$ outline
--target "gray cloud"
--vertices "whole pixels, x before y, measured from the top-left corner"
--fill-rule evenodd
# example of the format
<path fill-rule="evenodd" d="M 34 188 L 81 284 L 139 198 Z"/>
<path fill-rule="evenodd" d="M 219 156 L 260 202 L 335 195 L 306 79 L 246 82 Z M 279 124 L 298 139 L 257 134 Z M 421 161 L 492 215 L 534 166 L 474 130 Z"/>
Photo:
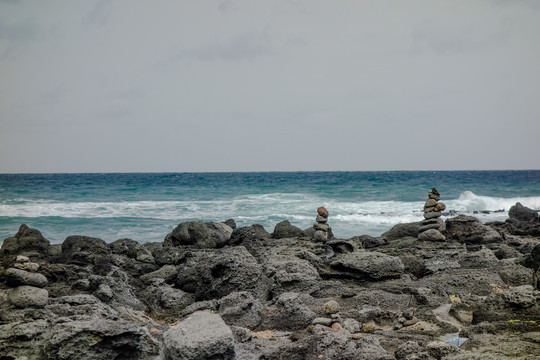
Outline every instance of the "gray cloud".
<path fill-rule="evenodd" d="M 540 27 L 534 2 L 514 2 L 510 5 L 489 1 L 460 3 L 441 1 L 382 2 L 378 1 L 345 2 L 340 6 L 317 0 L 258 2 L 243 0 L 184 2 L 166 0 L 150 4 L 144 1 L 86 2 L 51 1 L 40 3 L 3 4 L 0 13 L 0 138 L 0 172 L 65 171 L 196 171 L 467 169 L 538 168 L 533 152 L 540 129 L 537 95 L 540 91 Z"/>
<path fill-rule="evenodd" d="M 38 38 L 39 28 L 35 22 L 36 19 L 27 18 L 12 22 L 4 21 L 0 22 L 0 57 L 13 57 L 26 48 L 30 42 L 34 41 Z"/>
<path fill-rule="evenodd" d="M 227 39 L 221 39 L 217 38 L 212 41 L 202 45 L 194 49 L 181 51 L 173 60 L 177 60 L 184 57 L 193 57 L 201 61 L 213 61 L 217 60 L 230 61 L 251 61 L 257 58 L 267 56 L 273 53 L 273 46 L 267 31 L 263 31 L 258 33 L 247 32 L 235 35 Z"/>
<path fill-rule="evenodd" d="M 112 3 L 106 0 L 98 0 L 94 6 L 90 10 L 86 15 L 84 19 L 89 25 L 103 26 L 109 23 L 110 19 L 110 14 Z"/>

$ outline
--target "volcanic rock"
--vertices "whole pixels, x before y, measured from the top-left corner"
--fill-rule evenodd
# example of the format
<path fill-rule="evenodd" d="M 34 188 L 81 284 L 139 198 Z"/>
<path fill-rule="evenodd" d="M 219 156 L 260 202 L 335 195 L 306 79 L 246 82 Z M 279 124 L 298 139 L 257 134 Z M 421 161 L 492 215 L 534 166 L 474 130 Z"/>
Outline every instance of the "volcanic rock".
<path fill-rule="evenodd" d="M 304 235 L 302 230 L 295 226 L 291 225 L 289 221 L 288 220 L 284 220 L 276 224 L 272 237 L 276 239 L 299 237 Z"/>
<path fill-rule="evenodd" d="M 20 308 L 31 307 L 36 307 L 41 308 L 46 306 L 48 302 L 48 292 L 47 290 L 32 286 L 23 285 L 9 290 L 8 294 L 8 298 L 9 302 L 15 306 Z"/>
<path fill-rule="evenodd" d="M 234 229 L 224 223 L 216 222 L 209 222 L 193 221 L 179 224 L 164 240 L 164 246 L 171 246 L 192 245 L 198 248 L 220 248 L 228 244 Z"/>
<path fill-rule="evenodd" d="M 233 335 L 231 330 L 219 315 L 208 312 L 195 312 L 186 319 L 174 326 L 164 334 L 163 338 L 165 346 L 165 355 L 167 359 L 176 359 L 176 358 L 188 360 L 211 359 L 221 359 L 226 360 L 235 358 L 234 341 Z"/>
<path fill-rule="evenodd" d="M 356 251 L 351 253 L 341 255 L 336 257 L 331 263 L 332 268 L 339 270 L 353 278 L 364 279 L 379 279 L 399 277 L 404 271 L 404 266 L 399 258 L 380 253 L 372 252 Z"/>
<path fill-rule="evenodd" d="M 23 270 L 15 268 L 10 268 L 6 271 L 5 275 L 7 283 L 12 286 L 27 285 L 42 288 L 46 286 L 48 282 L 47 278 L 44 275 Z"/>
<path fill-rule="evenodd" d="M 519 202 L 518 201 L 515 205 L 510 208 L 508 214 L 510 219 L 515 219 L 519 221 L 538 221 L 539 219 L 539 215 L 537 211 L 531 209 L 524 206 Z"/>

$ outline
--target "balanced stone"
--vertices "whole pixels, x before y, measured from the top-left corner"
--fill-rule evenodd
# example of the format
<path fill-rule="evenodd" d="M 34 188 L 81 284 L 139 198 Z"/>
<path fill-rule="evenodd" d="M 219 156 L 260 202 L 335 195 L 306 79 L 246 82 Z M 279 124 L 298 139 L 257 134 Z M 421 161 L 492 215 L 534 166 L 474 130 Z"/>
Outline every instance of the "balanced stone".
<path fill-rule="evenodd" d="M 440 200 L 440 195 L 436 187 L 433 187 L 428 193 L 428 197 L 437 201 Z"/>
<path fill-rule="evenodd" d="M 23 285 L 28 285 L 37 287 L 41 288 L 45 287 L 48 283 L 47 279 L 44 275 L 37 273 L 30 272 L 23 270 L 14 268 L 10 268 L 5 271 L 6 280 L 8 284 L 16 286 Z"/>
<path fill-rule="evenodd" d="M 317 223 L 323 223 L 323 224 L 327 222 L 328 220 L 328 218 L 326 217 L 320 216 L 322 215 L 317 215 L 316 220 Z"/>
<path fill-rule="evenodd" d="M 30 262 L 16 262 L 14 265 L 15 268 L 32 272 L 36 272 L 38 271 L 40 266 L 38 263 Z"/>
<path fill-rule="evenodd" d="M 37 307 L 41 308 L 46 306 L 48 303 L 48 292 L 47 290 L 31 286 L 24 285 L 9 290 L 8 296 L 9 302 L 13 305 L 17 307 L 23 308 L 30 307 Z"/>
<path fill-rule="evenodd" d="M 313 228 L 316 230 L 321 230 L 327 232 L 329 231 L 330 227 L 328 224 L 321 223 L 317 223 L 313 225 Z"/>
<path fill-rule="evenodd" d="M 320 230 L 316 230 L 313 238 L 315 242 L 326 242 L 328 239 L 328 234 L 326 231 Z"/>
<path fill-rule="evenodd" d="M 446 209 L 446 207 L 444 203 L 440 202 L 435 206 L 436 211 L 442 211 Z"/>
<path fill-rule="evenodd" d="M 424 214 L 424 218 L 427 219 L 437 218 L 441 216 L 442 215 L 440 211 L 433 211 L 425 213 Z"/>
<path fill-rule="evenodd" d="M 446 237 L 439 231 L 435 229 L 430 229 L 423 232 L 418 235 L 418 239 L 426 241 L 445 241 Z"/>
<path fill-rule="evenodd" d="M 16 260 L 17 263 L 25 263 L 30 261 L 30 260 L 27 256 L 21 255 L 17 255 Z"/>
<path fill-rule="evenodd" d="M 322 206 L 317 209 L 318 216 L 319 215 L 325 218 L 328 218 L 329 214 L 326 208 Z"/>
<path fill-rule="evenodd" d="M 435 229 L 441 231 L 442 231 L 446 230 L 446 226 L 444 221 L 439 218 L 435 218 L 431 219 L 428 219 L 423 221 L 418 231 L 421 233 L 427 230 L 431 229 Z"/>
<path fill-rule="evenodd" d="M 424 206 L 424 208 L 426 208 L 435 207 L 437 204 L 438 203 L 437 200 L 430 198 L 426 201 L 426 202 Z"/>

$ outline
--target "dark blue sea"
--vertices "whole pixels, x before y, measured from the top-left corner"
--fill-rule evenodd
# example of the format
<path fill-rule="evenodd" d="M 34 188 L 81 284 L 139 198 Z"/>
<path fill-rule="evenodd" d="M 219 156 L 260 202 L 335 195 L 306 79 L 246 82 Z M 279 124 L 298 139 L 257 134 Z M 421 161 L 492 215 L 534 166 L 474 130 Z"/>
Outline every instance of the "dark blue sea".
<path fill-rule="evenodd" d="M 365 234 L 377 236 L 399 223 L 420 221 L 424 204 L 430 187 L 437 187 L 447 208 L 446 216 L 454 216 L 461 213 L 477 216 L 483 222 L 506 219 L 508 209 L 517 202 L 534 209 L 540 209 L 540 170 L 525 171 L 428 171 L 354 172 L 266 172 L 244 173 L 135 173 L 49 174 L 0 174 L 0 242 L 5 238 L 14 235 L 23 223 L 40 230 L 51 243 L 60 243 L 69 235 L 85 235 L 100 238 L 108 242 L 123 238 L 130 238 L 140 242 L 161 241 L 178 223 L 191 220 L 214 221 L 235 220 L 238 226 L 262 224 L 270 233 L 278 222 L 286 219 L 303 230 L 312 226 L 315 220 L 317 207 L 324 206 L 330 211 L 329 223 L 337 237 L 344 238 Z"/>

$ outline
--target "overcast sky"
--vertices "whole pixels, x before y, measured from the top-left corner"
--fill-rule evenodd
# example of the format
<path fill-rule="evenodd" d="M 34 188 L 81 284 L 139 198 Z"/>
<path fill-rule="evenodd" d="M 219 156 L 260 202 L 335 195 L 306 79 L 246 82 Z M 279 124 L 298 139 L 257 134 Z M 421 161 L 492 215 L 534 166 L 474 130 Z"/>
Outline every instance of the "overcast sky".
<path fill-rule="evenodd" d="M 388 1 L 245 0 L 65 1 L 0 0 L 0 172 L 226 171 L 540 169 L 540 0 Z"/>

